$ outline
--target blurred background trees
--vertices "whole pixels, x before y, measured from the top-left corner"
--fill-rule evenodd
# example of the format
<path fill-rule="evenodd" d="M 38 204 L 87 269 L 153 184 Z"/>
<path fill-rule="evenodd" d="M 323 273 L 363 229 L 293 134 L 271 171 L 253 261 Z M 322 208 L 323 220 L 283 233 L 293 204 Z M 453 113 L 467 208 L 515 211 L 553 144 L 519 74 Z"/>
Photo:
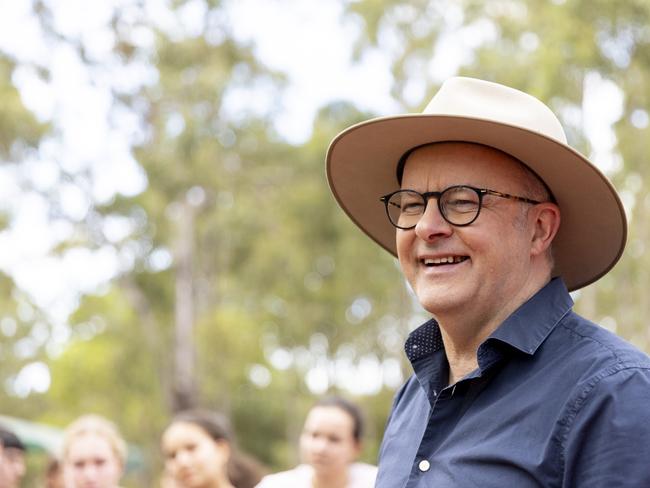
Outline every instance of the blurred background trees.
<path fill-rule="evenodd" d="M 36 195 L 48 218 L 44 224 L 60 230 L 49 254 L 64 263 L 74 255 L 109 256 L 110 268 L 100 285 L 84 287 L 66 314 L 34 297 L 5 260 L 0 283 L 0 412 L 61 427 L 81 413 L 96 412 L 115 420 L 130 442 L 142 448 L 145 469 L 138 477 L 152 484 L 160 472 L 159 435 L 174 411 L 199 404 L 224 411 L 233 418 L 241 446 L 276 470 L 296 462 L 295 441 L 308 405 L 320 394 L 339 391 L 364 405 L 370 428 L 365 460 L 374 461 L 393 393 L 409 372 L 402 353 L 403 338 L 424 319 L 403 283 L 394 260 L 358 232 L 336 207 L 325 182 L 323 159 L 329 141 L 339 130 L 376 114 L 350 100 L 331 100 L 317 112 L 308 141 L 292 144 L 276 128 L 284 96 L 293 89 L 287 73 L 268 68 L 255 46 L 233 35 L 228 2 L 193 0 L 167 2 L 115 2 L 106 17 L 104 50 L 56 20 L 57 1 L 25 1 L 45 43 L 65 47 L 91 85 L 107 87 L 106 158 L 74 166 L 53 142 L 65 138 L 65 118 L 40 113 L 25 102 L 28 86 L 56 79 L 48 62 L 0 50 L 0 156 L 5 174 L 11 173 L 16 193 Z M 392 79 L 391 97 L 401 112 L 420 111 L 446 77 L 457 73 L 513 85 L 544 100 L 562 117 L 571 144 L 598 162 L 622 194 L 630 222 L 628 248 L 619 265 L 605 278 L 575 294 L 578 310 L 649 351 L 648 302 L 643 291 L 650 281 L 646 252 L 650 202 L 643 192 L 648 174 L 650 87 L 650 4 L 642 1 L 525 0 L 469 1 L 341 1 L 341 22 L 351 26 L 349 48 L 357 60 L 370 51 L 381 52 L 389 62 Z M 127 190 L 98 191 L 111 171 L 112 151 L 123 143 L 142 183 Z M 0 210 L 3 226 L 0 243 L 16 238 L 24 213 L 4 193 Z M 88 203 L 80 214 L 65 210 L 69 191 Z M 42 159 L 56 166 L 55 176 L 44 185 Z M 302 2 L 277 0 L 277 9 L 291 9 Z M 90 264 L 85 271 L 89 277 L 103 271 Z"/>

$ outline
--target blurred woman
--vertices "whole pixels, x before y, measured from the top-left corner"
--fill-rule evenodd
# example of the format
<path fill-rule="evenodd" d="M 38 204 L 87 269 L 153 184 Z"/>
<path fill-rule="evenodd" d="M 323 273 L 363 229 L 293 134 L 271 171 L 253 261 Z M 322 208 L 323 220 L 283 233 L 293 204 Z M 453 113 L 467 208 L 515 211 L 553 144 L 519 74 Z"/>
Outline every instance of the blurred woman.
<path fill-rule="evenodd" d="M 85 415 L 76 420 L 65 429 L 61 455 L 64 484 L 65 488 L 117 488 L 124 470 L 127 446 L 114 424 L 102 417 L 95 415 Z"/>
<path fill-rule="evenodd" d="M 172 486 L 176 488 L 252 488 L 261 480 L 261 466 L 251 458 L 237 451 L 229 424 L 225 417 L 215 412 L 200 410 L 191 410 L 179 413 L 164 432 L 162 438 L 162 449 L 165 459 L 164 486 Z"/>
<path fill-rule="evenodd" d="M 300 439 L 300 452 L 303 463 L 291 470 L 266 476 L 257 488 L 373 488 L 378 469 L 374 466 L 356 461 L 362 450 L 363 421 L 359 408 L 348 400 L 338 397 L 328 397 L 317 402 L 308 413 Z"/>

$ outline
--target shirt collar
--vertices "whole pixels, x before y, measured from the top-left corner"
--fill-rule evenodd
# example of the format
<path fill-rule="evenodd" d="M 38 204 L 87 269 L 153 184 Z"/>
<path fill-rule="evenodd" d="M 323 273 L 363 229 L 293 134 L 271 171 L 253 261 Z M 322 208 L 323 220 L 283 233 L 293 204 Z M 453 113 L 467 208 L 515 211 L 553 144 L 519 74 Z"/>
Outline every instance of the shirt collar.
<path fill-rule="evenodd" d="M 410 333 L 405 345 L 405 352 L 410 362 L 413 363 L 422 357 L 427 356 L 439 350 L 444 349 L 442 338 L 438 323 L 435 319 L 431 319 Z"/>
<path fill-rule="evenodd" d="M 534 354 L 550 333 L 564 316 L 572 309 L 573 301 L 562 279 L 554 278 L 505 320 L 500 327 L 487 340 L 493 339 L 503 342 L 527 354 Z"/>
<path fill-rule="evenodd" d="M 505 320 L 486 341 L 496 340 L 507 344 L 527 354 L 533 354 L 557 324 L 572 308 L 573 302 L 562 279 L 554 278 Z M 405 351 L 409 361 L 413 363 L 421 358 L 444 348 L 442 338 L 438 324 L 435 319 L 431 319 L 410 333 L 405 345 Z"/>

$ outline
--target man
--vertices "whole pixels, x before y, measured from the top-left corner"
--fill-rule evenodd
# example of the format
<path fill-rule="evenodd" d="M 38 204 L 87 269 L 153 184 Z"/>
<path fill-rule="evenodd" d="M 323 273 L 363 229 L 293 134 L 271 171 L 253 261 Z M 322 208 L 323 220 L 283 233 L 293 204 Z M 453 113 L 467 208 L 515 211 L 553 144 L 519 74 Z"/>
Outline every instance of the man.
<path fill-rule="evenodd" d="M 4 454 L 4 447 L 0 439 L 0 488 L 3 488 L 9 484 L 10 472 L 9 464 Z"/>
<path fill-rule="evenodd" d="M 422 306 L 434 317 L 409 335 L 405 348 L 415 373 L 396 395 L 380 452 L 377 488 L 410 487 L 650 487 L 650 358 L 623 340 L 574 313 L 569 292 L 590 284 L 612 269 L 624 250 L 627 226 L 622 204 L 610 182 L 583 156 L 569 146 L 558 119 L 542 102 L 518 90 L 486 81 L 458 77 L 446 81 L 423 113 L 375 119 L 350 127 L 332 140 L 327 157 L 328 180 L 339 205 L 364 232 L 398 258 L 401 270 Z"/>
<path fill-rule="evenodd" d="M 25 458 L 24 457 L 26 448 L 20 439 L 12 432 L 0 426 L 0 444 L 3 448 L 0 448 L 0 488 L 18 488 L 26 472 Z"/>

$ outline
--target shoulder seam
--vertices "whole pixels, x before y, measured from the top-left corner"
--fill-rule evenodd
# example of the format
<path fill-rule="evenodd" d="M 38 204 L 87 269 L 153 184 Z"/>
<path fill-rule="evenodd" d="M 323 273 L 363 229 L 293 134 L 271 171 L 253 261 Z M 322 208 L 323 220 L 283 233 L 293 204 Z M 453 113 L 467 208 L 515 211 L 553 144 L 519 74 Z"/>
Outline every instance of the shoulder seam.
<path fill-rule="evenodd" d="M 616 363 L 630 367 L 638 367 L 642 369 L 646 369 L 650 368 L 650 363 L 644 364 L 640 362 L 622 358 L 620 355 L 618 350 L 611 345 L 603 342 L 590 335 L 581 334 L 572 327 L 568 326 L 563 320 L 558 324 L 570 334 L 597 344 L 609 352 Z M 589 321 L 594 327 L 602 328 L 602 326 Z"/>

